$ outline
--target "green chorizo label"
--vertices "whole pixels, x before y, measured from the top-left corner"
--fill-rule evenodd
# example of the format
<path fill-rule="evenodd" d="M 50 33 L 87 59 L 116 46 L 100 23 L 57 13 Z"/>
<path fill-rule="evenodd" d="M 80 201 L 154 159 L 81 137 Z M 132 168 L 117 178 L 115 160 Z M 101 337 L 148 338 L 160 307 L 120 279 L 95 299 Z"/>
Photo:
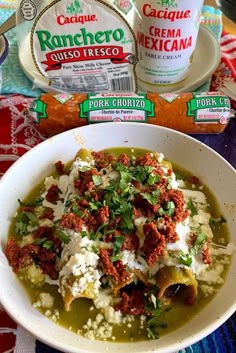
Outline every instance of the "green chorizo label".
<path fill-rule="evenodd" d="M 85 100 L 79 105 L 79 109 L 80 113 L 78 118 L 86 118 L 89 123 L 94 123 L 112 121 L 146 122 L 148 118 L 155 116 L 155 106 L 153 102 L 146 98 L 146 94 L 140 94 L 128 93 L 126 94 L 89 94 Z M 50 119 L 47 113 L 47 104 L 42 101 L 40 97 L 32 103 L 30 110 L 36 114 L 35 122 L 39 124 L 41 119 Z M 54 95 L 55 99 L 61 104 L 66 104 L 73 96 L 64 94 L 57 94 L 59 95 Z"/>
<path fill-rule="evenodd" d="M 231 116 L 231 106 L 230 99 L 227 97 L 219 95 L 203 94 L 196 94 L 187 104 L 187 114 L 189 117 L 193 117 L 196 123 L 220 123 L 225 124 Z"/>
<path fill-rule="evenodd" d="M 35 116 L 35 121 L 37 124 L 41 122 L 39 120 L 48 118 L 47 113 L 47 104 L 42 101 L 41 100 L 39 96 L 39 99 L 33 101 L 30 107 L 30 111 L 36 113 Z"/>
<path fill-rule="evenodd" d="M 127 121 L 146 122 L 148 117 L 154 117 L 155 114 L 154 109 L 154 103 L 147 99 L 145 94 L 126 94 L 128 95 L 114 94 L 100 94 L 96 95 L 90 94 L 87 99 L 80 104 L 80 117 L 87 118 L 89 123 L 95 122 L 114 121 Z"/>

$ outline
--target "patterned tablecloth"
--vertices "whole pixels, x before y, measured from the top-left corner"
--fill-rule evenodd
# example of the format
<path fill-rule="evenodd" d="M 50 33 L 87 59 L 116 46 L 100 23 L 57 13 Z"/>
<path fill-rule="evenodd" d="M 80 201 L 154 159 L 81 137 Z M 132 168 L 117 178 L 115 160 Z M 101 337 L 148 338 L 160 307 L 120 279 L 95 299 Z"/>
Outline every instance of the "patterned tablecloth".
<path fill-rule="evenodd" d="M 37 130 L 36 126 L 28 119 L 24 113 L 24 109 L 28 107 L 33 98 L 40 92 L 36 89 L 33 89 L 30 81 L 26 78 L 17 65 L 17 47 L 15 41 L 14 31 L 8 32 L 8 40 L 11 41 L 11 45 L 7 65 L 0 68 L 0 104 L 0 177 L 4 174 L 7 169 L 22 155 L 44 139 Z M 221 91 L 228 94 L 232 99 L 232 106 L 236 109 L 236 38 L 232 35 L 220 31 L 220 14 L 214 12 L 214 9 L 206 7 L 206 12 L 203 18 L 203 22 L 212 28 L 219 37 L 221 48 L 222 56 L 220 64 L 210 81 L 205 85 L 212 91 Z M 49 347 L 38 341 L 13 321 L 9 317 L 0 304 L 0 353 L 55 353 L 59 352 L 54 349 Z M 226 323 L 206 338 L 190 347 L 186 348 L 183 352 L 188 353 L 236 353 L 236 313 L 226 321 Z M 223 134 L 215 135 L 194 135 L 193 137 L 207 144 L 223 156 L 231 164 L 236 168 L 236 120 L 232 119 Z M 2 0 L 0 3 L 0 22 L 2 22 L 2 14 L 6 17 L 10 15 L 15 1 L 13 0 Z"/>

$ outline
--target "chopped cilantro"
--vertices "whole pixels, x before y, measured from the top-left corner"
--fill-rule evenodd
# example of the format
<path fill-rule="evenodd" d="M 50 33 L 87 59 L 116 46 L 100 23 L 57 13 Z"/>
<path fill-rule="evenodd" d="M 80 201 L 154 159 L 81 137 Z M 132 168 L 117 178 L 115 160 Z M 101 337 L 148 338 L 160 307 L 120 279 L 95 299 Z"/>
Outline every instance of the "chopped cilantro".
<path fill-rule="evenodd" d="M 134 228 L 133 219 L 133 212 L 132 208 L 130 204 L 126 204 L 124 208 L 123 207 L 123 212 L 119 215 L 121 215 L 121 219 L 120 224 L 121 229 L 132 230 Z"/>
<path fill-rule="evenodd" d="M 144 294 L 144 297 L 145 311 L 149 318 L 146 322 L 146 327 L 147 337 L 150 339 L 155 339 L 159 338 L 158 328 L 166 328 L 167 324 L 161 320 L 161 315 L 163 311 L 163 302 L 159 299 L 157 298 L 158 288 L 154 288 Z"/>
<path fill-rule="evenodd" d="M 90 200 L 89 204 L 90 210 L 97 210 L 98 209 L 100 205 L 94 202 L 91 202 Z"/>
<path fill-rule="evenodd" d="M 66 233 L 59 229 L 57 229 L 55 233 L 55 234 L 62 242 L 67 244 L 68 242 L 69 244 L 70 238 Z"/>
<path fill-rule="evenodd" d="M 73 213 L 74 213 L 80 217 L 83 217 L 84 215 L 84 214 L 80 208 L 79 208 L 77 204 L 74 204 L 72 207 L 72 209 Z"/>
<path fill-rule="evenodd" d="M 33 213 L 25 211 L 21 211 L 23 212 L 19 212 L 16 217 L 16 223 L 15 227 L 16 231 L 16 234 L 25 235 L 28 233 L 28 226 L 35 227 L 38 225 L 38 221 L 37 217 Z"/>
<path fill-rule="evenodd" d="M 91 169 L 91 166 L 79 166 L 78 169 L 78 171 L 83 172 L 84 172 Z"/>
<path fill-rule="evenodd" d="M 39 238 L 34 241 L 34 244 L 37 245 L 41 246 L 46 249 L 50 249 L 53 248 L 54 245 L 52 241 L 47 239 L 46 237 L 42 237 L 44 238 Z"/>
<path fill-rule="evenodd" d="M 53 243 L 51 240 L 48 240 L 46 241 L 42 244 L 43 248 L 47 249 L 48 250 L 52 248 L 53 248 L 54 244 Z"/>
<path fill-rule="evenodd" d="M 36 207 L 41 205 L 43 201 L 43 198 L 42 197 L 38 197 L 33 200 L 28 202 L 24 202 L 19 199 L 18 200 L 19 203 L 21 207 Z"/>
<path fill-rule="evenodd" d="M 96 254 L 98 253 L 98 247 L 97 249 L 96 245 L 93 244 L 92 247 L 93 252 Z"/>
<path fill-rule="evenodd" d="M 118 254 L 110 257 L 111 262 L 115 262 L 116 261 L 121 260 L 122 256 L 121 254 Z"/>
<path fill-rule="evenodd" d="M 160 175 L 156 174 L 157 175 L 153 174 L 151 174 L 148 176 L 147 183 L 149 185 L 153 185 L 159 182 L 160 180 Z"/>
<path fill-rule="evenodd" d="M 117 236 L 114 238 L 115 240 L 113 244 L 113 248 L 112 257 L 117 256 L 119 254 L 120 254 L 122 246 L 125 240 L 125 237 L 123 236 Z"/>
<path fill-rule="evenodd" d="M 148 185 L 153 185 L 154 181 L 155 178 L 156 182 L 159 181 L 160 176 L 159 175 L 155 175 L 155 177 L 152 173 L 154 169 L 154 167 L 150 166 L 137 166 L 133 168 L 133 173 L 134 177 L 138 182 L 143 183 L 147 182 Z"/>
<path fill-rule="evenodd" d="M 191 266 L 192 262 L 192 258 L 189 253 L 185 253 L 181 251 L 179 253 L 178 260 L 179 264 L 182 264 L 186 266 Z"/>
<path fill-rule="evenodd" d="M 147 336 L 149 339 L 158 339 L 159 337 L 158 331 L 157 333 L 154 329 L 154 327 L 149 327 L 148 324 L 146 328 Z"/>
<path fill-rule="evenodd" d="M 132 179 L 133 179 L 132 174 L 126 171 L 120 171 L 120 179 L 119 186 L 122 191 L 126 191 L 128 190 L 127 188 Z"/>
<path fill-rule="evenodd" d="M 34 244 L 37 245 L 42 245 L 46 240 L 47 242 L 47 238 L 45 237 L 41 238 L 39 238 L 34 241 Z"/>
<path fill-rule="evenodd" d="M 86 231 L 81 231 L 80 233 L 82 238 L 88 235 Z"/>
<path fill-rule="evenodd" d="M 103 181 L 102 182 L 102 177 L 98 175 L 93 175 L 92 178 L 94 185 L 97 186 L 101 185 Z"/>
<path fill-rule="evenodd" d="M 158 189 L 154 190 L 151 194 L 144 192 L 146 193 L 140 193 L 144 199 L 146 199 L 150 204 L 154 205 L 158 203 L 159 198 L 160 194 L 160 190 Z"/>
<path fill-rule="evenodd" d="M 107 222 L 103 224 L 102 224 L 97 228 L 96 232 L 91 232 L 90 234 L 90 238 L 91 240 L 95 240 L 97 239 L 99 234 L 101 234 L 101 231 L 104 230 L 105 226 L 106 228 L 109 223 Z"/>
<path fill-rule="evenodd" d="M 193 202 L 192 199 L 189 199 L 188 203 L 187 201 L 187 209 L 189 209 L 191 217 L 192 217 L 198 214 L 197 208 Z"/>
<path fill-rule="evenodd" d="M 158 211 L 159 214 L 162 215 L 167 214 L 165 215 L 172 216 L 174 214 L 175 208 L 175 203 L 172 201 L 168 201 L 170 202 L 166 202 L 163 206 L 164 207 L 160 207 Z"/>
<path fill-rule="evenodd" d="M 194 231 L 196 236 L 196 239 L 193 246 L 190 250 L 190 255 L 195 255 L 197 254 L 199 250 L 202 246 L 207 240 L 207 235 L 203 233 L 202 232 L 200 228 L 193 228 Z"/>

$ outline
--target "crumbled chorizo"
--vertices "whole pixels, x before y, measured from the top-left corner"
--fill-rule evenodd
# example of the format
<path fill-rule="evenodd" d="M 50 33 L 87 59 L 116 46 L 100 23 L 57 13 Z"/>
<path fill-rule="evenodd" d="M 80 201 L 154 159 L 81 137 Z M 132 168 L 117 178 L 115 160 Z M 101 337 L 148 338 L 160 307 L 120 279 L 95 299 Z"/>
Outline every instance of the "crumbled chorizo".
<path fill-rule="evenodd" d="M 16 273 L 17 270 L 18 272 L 19 266 L 20 248 L 20 247 L 17 242 L 14 238 L 10 238 L 7 243 L 6 246 L 5 253 L 10 265 Z"/>
<path fill-rule="evenodd" d="M 60 222 L 60 226 L 63 227 L 74 230 L 74 231 L 78 232 L 82 230 L 82 227 L 84 223 L 84 220 L 80 217 L 74 213 L 69 213 L 63 215 Z"/>
<path fill-rule="evenodd" d="M 112 253 L 112 251 L 108 249 L 100 249 L 99 254 L 100 259 L 102 264 L 104 273 L 113 277 L 114 277 L 115 281 L 119 282 L 123 282 L 128 278 L 130 277 L 130 273 L 126 271 L 124 264 L 120 260 L 113 262 L 111 261 L 110 257 Z"/>
<path fill-rule="evenodd" d="M 187 178 L 187 181 L 192 184 L 196 185 L 200 184 L 200 179 L 198 177 L 194 176 L 191 176 Z"/>
<path fill-rule="evenodd" d="M 57 161 L 55 164 L 56 170 L 59 175 L 62 175 L 67 174 L 65 170 L 64 165 L 62 162 L 63 161 Z"/>
<path fill-rule="evenodd" d="M 34 261 L 35 261 L 45 274 L 49 275 L 53 279 L 58 279 L 58 272 L 55 267 L 56 265 L 56 256 L 54 252 L 34 244 L 28 244 L 22 247 L 19 246 L 15 239 L 9 239 L 6 248 L 5 252 L 9 262 L 15 272 L 17 272 L 21 269 L 29 265 Z"/>
<path fill-rule="evenodd" d="M 97 220 L 99 224 L 104 224 L 108 222 L 109 220 L 109 210 L 108 206 L 103 206 L 97 210 L 97 215 L 96 213 Z"/>
<path fill-rule="evenodd" d="M 139 240 L 138 236 L 134 233 L 130 233 L 132 234 L 127 234 L 125 237 L 124 244 L 123 242 L 121 250 L 137 251 L 139 247 Z"/>
<path fill-rule="evenodd" d="M 105 168 L 114 161 L 114 157 L 109 154 L 105 152 L 97 152 L 93 151 L 92 154 L 93 157 L 95 161 L 96 167 L 99 169 Z"/>
<path fill-rule="evenodd" d="M 171 189 L 169 192 L 169 196 L 170 200 L 174 202 L 175 206 L 174 214 L 173 219 L 176 222 L 180 222 L 184 220 L 188 217 L 189 213 L 189 212 L 185 207 L 185 201 L 183 193 L 179 190 L 175 189 Z"/>
<path fill-rule="evenodd" d="M 103 268 L 103 272 L 107 275 L 114 277 L 117 280 L 119 280 L 119 275 L 117 270 L 114 265 L 111 261 L 110 259 L 111 251 L 107 249 L 100 249 L 99 254 L 100 259 L 102 263 Z"/>
<path fill-rule="evenodd" d="M 48 190 L 45 197 L 47 201 L 51 203 L 56 204 L 59 199 L 60 190 L 58 186 L 54 184 L 48 189 Z"/>
<path fill-rule="evenodd" d="M 142 250 L 145 256 L 146 261 L 149 266 L 153 266 L 156 262 L 158 259 L 158 257 L 164 255 L 165 249 L 165 245 L 166 243 L 164 235 L 163 235 L 157 230 L 156 225 L 152 222 L 150 223 L 145 223 L 143 226 L 143 231 L 145 236 L 144 243 L 144 244 L 141 250 Z"/>
<path fill-rule="evenodd" d="M 210 241 L 206 241 L 208 242 L 205 242 L 203 246 L 201 256 L 202 254 L 202 259 L 204 264 L 206 264 L 210 265 L 212 262 L 212 258 L 210 252 Z"/>
<path fill-rule="evenodd" d="M 39 217 L 39 219 L 46 219 L 53 220 L 54 218 L 54 210 L 51 208 L 45 208 L 43 212 Z"/>
<path fill-rule="evenodd" d="M 118 158 L 118 162 L 123 164 L 123 165 L 128 167 L 130 163 L 130 160 L 128 156 L 124 153 L 122 153 Z"/>
<path fill-rule="evenodd" d="M 122 292 L 121 295 L 121 302 L 120 302 L 116 305 L 115 310 L 120 310 L 122 313 L 132 315 L 140 315 L 145 312 L 144 311 L 144 295 L 143 290 L 137 289 L 132 289 L 132 290 L 128 295 L 126 292 Z"/>
<path fill-rule="evenodd" d="M 161 234 L 163 234 L 165 237 L 166 242 L 174 243 L 175 242 L 180 239 L 176 231 L 176 223 L 172 221 L 171 217 L 164 214 L 160 222 L 160 226 L 161 226 L 159 230 Z"/>
<path fill-rule="evenodd" d="M 81 172 L 79 170 L 78 175 L 78 179 L 75 179 L 74 181 L 74 185 L 78 190 L 80 195 L 85 195 L 86 192 L 91 192 L 94 188 L 93 176 L 98 175 L 99 175 L 98 171 L 95 169 L 91 169 Z"/>
<path fill-rule="evenodd" d="M 154 159 L 151 153 L 144 153 L 146 154 L 137 157 L 136 161 L 136 165 L 145 166 L 151 166 L 155 168 L 153 172 L 152 173 L 158 174 L 163 177 L 164 173 L 162 169 L 162 168 L 155 157 Z"/>

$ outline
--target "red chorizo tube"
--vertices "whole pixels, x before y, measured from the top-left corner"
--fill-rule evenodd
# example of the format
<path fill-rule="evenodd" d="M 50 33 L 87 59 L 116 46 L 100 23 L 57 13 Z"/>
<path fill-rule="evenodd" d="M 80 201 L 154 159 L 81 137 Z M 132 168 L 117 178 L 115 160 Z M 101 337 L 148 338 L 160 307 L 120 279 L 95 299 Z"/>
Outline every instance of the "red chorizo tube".
<path fill-rule="evenodd" d="M 109 93 L 99 94 L 58 94 L 44 93 L 38 99 L 34 101 L 30 109 L 30 114 L 33 118 L 39 130 L 44 136 L 49 137 L 64 131 L 91 123 L 95 123 L 111 121 L 138 121 L 166 127 L 189 134 L 215 134 L 222 133 L 226 127 L 232 114 L 230 100 L 227 96 L 222 95 L 218 92 L 209 92 L 196 94 L 192 93 L 179 93 L 159 94 L 155 93 L 139 94 L 132 93 L 114 94 Z"/>

